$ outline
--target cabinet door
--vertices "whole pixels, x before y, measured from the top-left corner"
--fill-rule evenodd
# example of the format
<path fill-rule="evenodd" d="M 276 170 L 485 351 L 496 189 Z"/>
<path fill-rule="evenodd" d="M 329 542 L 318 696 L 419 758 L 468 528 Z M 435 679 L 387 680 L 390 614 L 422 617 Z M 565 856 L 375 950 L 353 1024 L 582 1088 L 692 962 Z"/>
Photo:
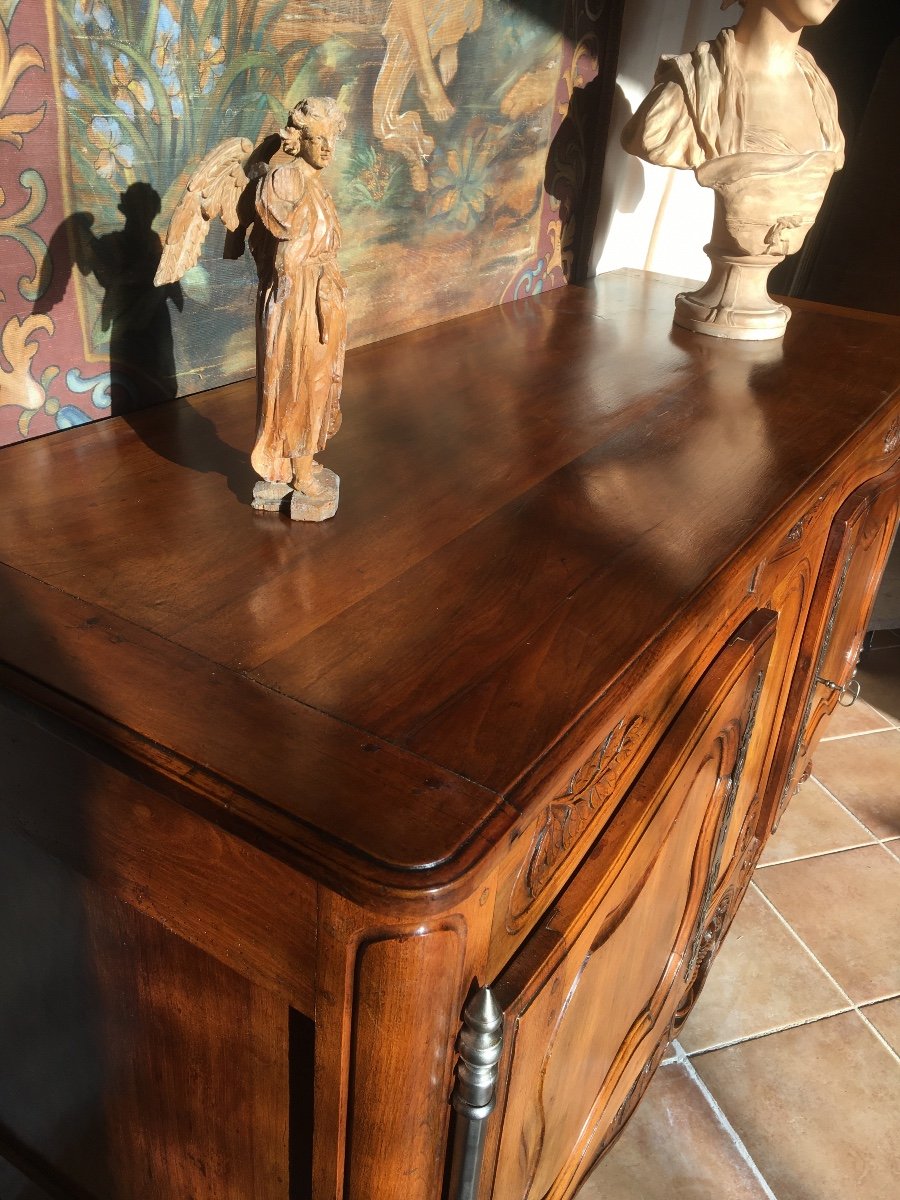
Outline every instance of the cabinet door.
<path fill-rule="evenodd" d="M 756 786 L 756 779 L 741 778 L 774 633 L 775 615 L 758 610 L 741 626 L 701 680 L 620 808 L 559 899 L 494 988 L 504 1014 L 504 1044 L 497 1109 L 492 1117 L 480 1196 L 503 1200 L 559 1200 L 571 1196 L 587 1169 L 612 1140 L 638 1100 L 691 996 L 735 901 L 734 872 L 717 889 L 722 854 L 739 789 Z M 738 808 L 755 827 L 760 809 L 742 798 Z"/>
<path fill-rule="evenodd" d="M 839 702 L 851 702 L 856 693 L 855 673 L 867 625 L 896 530 L 900 497 L 900 465 L 861 486 L 843 503 L 832 523 L 811 603 L 790 695 L 778 755 L 781 769 L 774 772 L 779 791 L 771 800 L 771 825 L 774 829 L 791 796 L 810 770 L 812 754 L 831 713 Z"/>

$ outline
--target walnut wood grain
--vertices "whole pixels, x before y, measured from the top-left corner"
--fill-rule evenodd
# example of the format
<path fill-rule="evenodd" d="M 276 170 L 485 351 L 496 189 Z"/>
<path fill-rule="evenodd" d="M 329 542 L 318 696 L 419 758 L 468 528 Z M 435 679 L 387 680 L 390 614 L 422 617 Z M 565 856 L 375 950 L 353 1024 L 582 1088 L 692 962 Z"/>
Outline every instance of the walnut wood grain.
<path fill-rule="evenodd" d="M 44 1159 L 52 1178 L 69 1180 L 75 1196 L 112 1197 L 215 1195 L 229 1199 L 287 1194 L 288 1112 L 287 1005 L 97 886 L 86 882 L 17 836 L 5 835 L 2 841 L 5 889 L 0 932 L 4 965 L 3 1078 L 0 1107 L 0 1148 L 7 1132 L 23 1150 Z"/>
<path fill-rule="evenodd" d="M 716 907 L 713 901 L 728 830 L 741 789 L 754 793 L 756 780 L 743 774 L 776 622 L 775 614 L 761 610 L 748 620 L 708 671 L 678 717 L 673 737 L 681 755 L 655 758 L 550 915 L 536 928 L 514 966 L 494 989 L 505 1011 L 507 1043 L 501 1068 L 506 1074 L 504 1117 L 495 1119 L 493 1178 L 482 1194 L 521 1200 L 570 1197 L 594 1156 L 613 1115 L 656 1052 L 660 1028 L 666 1029 L 698 967 L 702 939 Z M 642 954 L 632 953 L 638 939 Z"/>
<path fill-rule="evenodd" d="M 342 394 L 348 422 L 326 458 L 344 480 L 339 514 L 319 527 L 250 511 L 251 382 L 4 450 L 0 490 L 0 850 L 0 939 L 26 1002 L 0 1028 L 10 1089 L 0 1079 L 0 1154 L 51 1194 L 103 1200 L 166 1199 L 438 1200 L 448 1172 L 454 1049 L 466 1000 L 480 985 L 498 985 L 508 1019 L 499 1102 L 488 1131 L 480 1200 L 570 1195 L 587 1166 L 616 1138 L 697 994 L 739 903 L 790 775 L 847 536 L 855 547 L 836 643 L 852 645 L 877 584 L 900 493 L 900 343 L 895 322 L 798 303 L 783 346 L 721 346 L 670 327 L 674 281 L 626 271 L 352 352 Z"/>
<path fill-rule="evenodd" d="M 86 879 L 101 885 L 125 904 L 165 924 L 168 928 L 311 1016 L 315 1006 L 313 981 L 316 949 L 316 888 L 307 878 L 150 787 L 135 780 L 64 737 L 73 731 L 49 719 L 35 725 L 33 710 L 0 694 L 0 752 L 4 765 L 4 785 L 13 799 L 0 808 L 3 836 L 18 832 Z M 87 812 L 85 797 L 94 797 Z"/>
<path fill-rule="evenodd" d="M 21 671 L 58 676 L 67 666 L 46 653 L 38 613 L 47 612 L 47 627 L 73 626 L 91 664 L 77 667 L 94 707 L 190 760 L 199 732 L 197 714 L 214 705 L 216 721 L 205 722 L 206 767 L 300 816 L 313 861 L 336 861 L 322 842 L 339 835 L 380 863 L 424 866 L 465 854 L 466 828 L 489 821 L 501 794 L 535 767 L 571 724 L 719 570 L 753 571 L 748 542 L 759 541 L 797 493 L 861 440 L 865 421 L 889 404 L 900 361 L 894 328 L 848 316 L 833 318 L 823 340 L 816 315 L 798 307 L 781 356 L 729 358 L 717 344 L 670 331 L 670 284 L 625 274 L 421 331 L 350 355 L 345 400 L 357 409 L 333 452 L 345 486 L 340 521 L 308 531 L 250 512 L 238 498 L 239 449 L 252 435 L 252 386 L 242 385 L 4 452 L 4 486 L 31 502 L 0 511 L 3 557 L 21 573 L 5 582 L 9 631 L 2 655 Z M 343 795 L 363 795 L 362 785 L 327 788 L 336 768 L 372 773 L 362 745 L 377 744 L 389 779 L 405 760 L 382 743 L 401 744 L 428 762 L 417 785 L 408 775 L 390 806 L 378 798 L 341 809 Z M 448 768 L 431 821 L 420 820 L 426 778 L 442 779 L 433 764 Z M 179 680 L 155 712 L 144 711 L 131 698 L 161 688 L 163 673 Z M 278 746 L 287 739 L 314 747 L 301 764 L 286 764 Z M 468 796 L 460 775 L 494 793 Z M 82 648 L 67 639 L 62 658 L 77 660 Z M 36 642 L 29 648 L 20 622 L 27 616 Z M 54 479 L 54 488 L 34 491 L 34 478 Z M 89 647 L 88 619 L 102 622 Z M 33 578 L 53 589 L 37 597 Z M 817 420 L 807 419 L 813 393 Z"/>
<path fill-rule="evenodd" d="M 853 679 L 877 588 L 897 529 L 900 510 L 900 467 L 896 466 L 855 490 L 839 509 L 831 524 L 802 642 L 777 750 L 780 757 L 775 775 L 781 793 L 771 795 L 767 816 L 774 829 L 801 780 L 809 775 L 812 754 L 823 732 L 825 723 Z"/>

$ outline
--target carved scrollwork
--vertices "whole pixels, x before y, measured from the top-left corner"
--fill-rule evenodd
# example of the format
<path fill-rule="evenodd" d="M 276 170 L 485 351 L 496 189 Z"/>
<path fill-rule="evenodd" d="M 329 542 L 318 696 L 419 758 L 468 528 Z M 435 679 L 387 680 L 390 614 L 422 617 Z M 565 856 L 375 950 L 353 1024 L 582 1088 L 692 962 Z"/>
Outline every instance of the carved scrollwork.
<path fill-rule="evenodd" d="M 824 507 L 835 489 L 832 487 L 818 497 L 814 503 L 800 519 L 791 528 L 786 535 L 784 541 L 790 549 L 801 541 Z"/>
<path fill-rule="evenodd" d="M 552 880 L 562 863 L 593 821 L 596 814 L 615 792 L 624 766 L 631 758 L 640 743 L 646 723 L 642 716 L 620 721 L 590 757 L 573 775 L 564 794 L 546 806 L 539 819 L 531 845 L 514 884 L 507 917 L 507 930 L 514 932 L 521 928 L 533 905 Z"/>
<path fill-rule="evenodd" d="M 900 446 L 900 418 L 895 418 L 885 435 L 884 444 L 884 455 L 892 455 Z"/>
<path fill-rule="evenodd" d="M 823 636 L 818 649 L 815 667 L 806 700 L 800 730 L 794 748 L 789 769 L 772 825 L 774 831 L 790 799 L 809 776 L 811 762 L 807 764 L 807 770 L 801 779 L 797 778 L 798 767 L 802 756 L 807 750 L 806 737 L 814 704 L 817 696 L 818 682 L 823 673 L 824 665 L 834 632 L 847 579 L 857 545 L 852 540 L 845 550 L 838 582 L 832 602 Z"/>
<path fill-rule="evenodd" d="M 606 1153 L 618 1137 L 638 1104 L 671 1042 L 678 1034 L 693 1006 L 704 984 L 710 968 L 738 905 L 743 888 L 728 888 L 720 901 L 711 920 L 702 933 L 701 944 L 694 975 L 678 1007 L 673 1014 L 666 1033 L 661 1036 L 653 1051 L 622 1102 L 600 1144 L 597 1154 L 598 1159 Z"/>
<path fill-rule="evenodd" d="M 669 1044 L 670 1039 L 664 1037 L 655 1048 L 653 1053 L 635 1080 L 617 1111 L 599 1146 L 597 1154 L 598 1159 L 604 1155 L 621 1133 L 645 1092 Z"/>
<path fill-rule="evenodd" d="M 710 921 L 702 931 L 697 946 L 697 954 L 685 993 L 673 1016 L 669 1034 L 670 1038 L 676 1037 L 701 992 L 717 952 L 737 908 L 743 888 L 729 888 L 722 897 Z"/>
<path fill-rule="evenodd" d="M 709 913 L 722 862 L 722 858 L 741 781 L 749 744 L 753 731 L 764 680 L 764 671 L 759 671 L 747 709 L 746 718 L 726 787 L 725 799 L 712 858 L 699 911 L 697 924 L 684 974 L 685 979 L 689 981 L 696 976 L 699 959 L 708 930 Z"/>

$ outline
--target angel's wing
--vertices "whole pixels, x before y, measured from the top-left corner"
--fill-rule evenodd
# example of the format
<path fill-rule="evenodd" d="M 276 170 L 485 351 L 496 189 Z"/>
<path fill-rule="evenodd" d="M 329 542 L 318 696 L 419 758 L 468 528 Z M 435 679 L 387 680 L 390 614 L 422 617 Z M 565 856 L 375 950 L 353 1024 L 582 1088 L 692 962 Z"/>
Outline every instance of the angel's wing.
<path fill-rule="evenodd" d="M 211 221 L 219 216 L 229 231 L 235 231 L 240 223 L 238 209 L 242 196 L 250 183 L 247 166 L 255 145 L 247 138 L 235 137 L 223 142 L 206 156 L 189 180 L 184 194 L 174 211 L 165 240 L 163 252 L 154 280 L 156 286 L 177 282 L 197 261 Z"/>

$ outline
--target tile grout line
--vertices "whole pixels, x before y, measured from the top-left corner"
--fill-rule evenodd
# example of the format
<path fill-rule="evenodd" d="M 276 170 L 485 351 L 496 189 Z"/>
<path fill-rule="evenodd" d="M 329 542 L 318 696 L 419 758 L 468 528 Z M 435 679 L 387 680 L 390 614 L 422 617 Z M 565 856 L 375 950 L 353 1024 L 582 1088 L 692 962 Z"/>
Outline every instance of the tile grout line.
<path fill-rule="evenodd" d="M 896 861 L 898 857 L 884 842 L 879 841 L 878 845 L 890 858 Z"/>
<path fill-rule="evenodd" d="M 883 838 L 870 828 L 853 812 L 840 799 L 825 783 L 813 773 L 810 777 L 843 812 L 847 816 L 864 830 L 872 840 L 868 842 L 860 843 L 849 846 L 837 847 L 816 853 L 798 855 L 792 858 L 771 862 L 757 864 L 756 870 L 764 870 L 772 866 L 785 865 L 792 862 L 805 861 L 815 858 L 824 857 L 854 849 L 860 849 L 873 844 L 878 844 L 887 849 L 884 843 L 895 838 Z M 886 850 L 893 857 L 898 857 L 892 850 Z M 844 735 L 847 736 L 866 736 L 864 734 Z M 884 732 L 883 730 L 867 732 Z M 842 740 L 840 739 L 822 739 L 826 740 Z"/>
<path fill-rule="evenodd" d="M 885 1038 L 873 1023 L 866 1016 L 864 1010 L 857 1008 L 856 1011 L 865 1024 L 883 1046 L 896 1061 L 900 1064 L 900 1054 L 894 1048 Z M 880 1003 L 884 1001 L 873 1002 Z"/>
<path fill-rule="evenodd" d="M 849 995 L 831 974 L 807 944 L 790 924 L 777 907 L 753 880 L 751 885 L 778 920 L 790 934 L 804 949 L 846 1001 L 849 1009 L 853 1009 L 857 1007 Z"/>
<path fill-rule="evenodd" d="M 847 740 L 853 738 L 859 738 L 873 735 L 873 734 L 896 731 L 897 727 L 891 723 L 885 725 L 876 729 L 857 730 L 842 734 L 834 734 L 820 739 L 821 744 L 842 740 Z"/>
<path fill-rule="evenodd" d="M 815 781 L 836 804 L 848 815 L 865 829 L 868 834 L 881 845 L 882 839 L 840 800 L 840 798 L 833 792 L 817 777 L 813 773 L 812 777 Z M 846 849 L 854 849 L 858 847 L 849 847 Z"/>
<path fill-rule="evenodd" d="M 805 950 L 847 1002 L 849 1007 L 845 1012 L 852 1010 L 878 1039 L 894 1060 L 900 1063 L 900 1054 L 886 1040 L 865 1015 L 862 1007 L 854 1001 L 822 963 L 807 944 L 793 928 L 775 905 L 755 883 L 750 884 L 756 890 L 778 919 Z M 874 1000 L 868 1003 L 874 1004 L 881 1001 Z M 815 1022 L 811 1021 L 802 1024 L 811 1024 Z M 891 998 L 882 996 L 881 1000 Z M 820 1017 L 815 1020 L 828 1018 Z"/>
<path fill-rule="evenodd" d="M 766 1200 L 779 1200 L 776 1196 L 737 1131 L 729 1120 L 709 1088 L 699 1075 L 681 1045 L 676 1041 L 677 1054 L 676 1061 L 680 1063 L 707 1103 L 715 1119 L 732 1144 L 737 1154 L 750 1170 L 760 1187 Z"/>
<path fill-rule="evenodd" d="M 879 839 L 867 830 L 872 838 L 872 841 L 856 843 L 848 846 L 841 846 L 807 854 L 799 854 L 791 858 L 763 863 L 758 863 L 756 869 L 765 870 L 771 867 L 789 864 L 795 862 L 807 861 L 816 858 L 823 858 L 850 850 L 866 848 L 879 843 Z"/>
<path fill-rule="evenodd" d="M 770 1028 L 760 1032 L 750 1034 L 721 1043 L 714 1044 L 694 1051 L 685 1051 L 693 1058 L 700 1057 L 706 1054 L 760 1040 L 771 1035 L 796 1029 L 839 1015 L 844 1015 L 855 1010 L 853 1004 L 849 999 L 846 1006 Z M 895 997 L 884 997 L 889 1000 Z"/>

